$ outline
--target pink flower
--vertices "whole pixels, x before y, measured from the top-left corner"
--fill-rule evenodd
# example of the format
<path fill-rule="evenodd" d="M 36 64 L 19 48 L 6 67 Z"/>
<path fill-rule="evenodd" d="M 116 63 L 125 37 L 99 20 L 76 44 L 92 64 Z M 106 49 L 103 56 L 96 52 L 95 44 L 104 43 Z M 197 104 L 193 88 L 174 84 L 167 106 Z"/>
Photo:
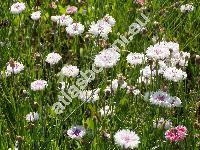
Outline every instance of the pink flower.
<path fill-rule="evenodd" d="M 68 6 L 66 10 L 66 13 L 69 14 L 75 14 L 77 11 L 77 7 L 73 6 Z"/>
<path fill-rule="evenodd" d="M 187 134 L 186 135 L 187 131 L 187 128 L 184 126 L 180 125 L 174 128 L 172 128 L 166 131 L 165 134 L 165 138 L 171 141 L 171 142 L 175 142 L 183 140 L 186 136 Z"/>
<path fill-rule="evenodd" d="M 143 6 L 145 2 L 145 0 L 136 0 L 136 4 L 137 3 Z"/>

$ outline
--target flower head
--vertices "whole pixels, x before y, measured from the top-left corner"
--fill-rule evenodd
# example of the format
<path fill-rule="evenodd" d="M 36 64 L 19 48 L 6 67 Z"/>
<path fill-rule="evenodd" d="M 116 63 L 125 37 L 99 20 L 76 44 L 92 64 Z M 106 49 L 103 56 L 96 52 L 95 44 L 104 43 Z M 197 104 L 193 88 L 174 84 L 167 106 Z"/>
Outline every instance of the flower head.
<path fill-rule="evenodd" d="M 37 11 L 31 14 L 31 19 L 35 20 L 39 20 L 41 16 L 41 11 Z"/>
<path fill-rule="evenodd" d="M 78 11 L 77 7 L 73 6 L 68 6 L 66 10 L 66 13 L 69 14 L 73 14 L 77 13 L 77 9 Z"/>
<path fill-rule="evenodd" d="M 128 148 L 132 149 L 137 148 L 140 142 L 140 140 L 137 134 L 133 131 L 128 130 L 124 129 L 123 130 L 119 130 L 114 136 L 115 143 L 123 148 L 128 149 Z"/>
<path fill-rule="evenodd" d="M 58 53 L 52 52 L 53 53 L 49 53 L 47 56 L 45 61 L 51 65 L 57 64 L 61 59 L 62 58 Z"/>
<path fill-rule="evenodd" d="M 10 10 L 12 14 L 19 14 L 23 11 L 24 11 L 26 7 L 25 8 L 25 3 L 22 3 L 19 2 L 15 3 L 12 5 Z"/>
<path fill-rule="evenodd" d="M 166 79 L 171 81 L 178 82 L 187 78 L 187 76 L 186 72 L 185 72 L 180 69 L 175 68 L 177 67 L 170 67 L 166 68 L 163 74 L 163 75 Z"/>
<path fill-rule="evenodd" d="M 84 127 L 82 126 L 72 126 L 71 128 L 67 130 L 67 134 L 70 138 L 75 139 L 81 139 L 86 133 L 86 131 Z"/>
<path fill-rule="evenodd" d="M 126 57 L 127 62 L 131 64 L 132 65 L 142 64 L 145 60 L 145 58 L 144 54 L 138 53 L 130 53 L 129 55 L 128 53 L 127 59 Z"/>
<path fill-rule="evenodd" d="M 39 119 L 39 115 L 38 112 L 30 112 L 30 113 L 26 115 L 26 120 L 29 122 L 33 122 L 38 120 Z"/>
<path fill-rule="evenodd" d="M 61 70 L 61 74 L 67 77 L 75 77 L 79 74 L 79 70 L 77 66 L 67 65 L 69 66 L 64 66 Z"/>
<path fill-rule="evenodd" d="M 103 17 L 103 21 L 104 21 L 111 25 L 112 26 L 114 26 L 116 21 L 115 20 L 113 17 L 108 14 L 107 14 Z"/>
<path fill-rule="evenodd" d="M 118 52 L 111 48 L 107 48 L 109 49 L 106 49 L 100 52 L 100 54 L 96 55 L 95 58 L 94 63 L 97 67 L 110 68 L 111 68 L 116 65 L 120 57 L 120 54 Z"/>
<path fill-rule="evenodd" d="M 170 96 L 167 92 L 159 91 L 155 92 L 154 92 L 150 95 L 150 99 L 149 99 L 152 104 L 158 105 L 162 107 L 169 107 L 167 108 L 174 107 L 180 107 L 182 102 L 181 101 L 178 97 L 174 97 Z"/>
<path fill-rule="evenodd" d="M 24 70 L 24 65 L 18 62 L 14 61 L 9 61 L 9 65 L 7 67 L 6 72 L 9 73 L 17 74 Z"/>
<path fill-rule="evenodd" d="M 64 14 L 62 15 L 61 15 L 57 21 L 57 23 L 61 26 L 70 26 L 68 25 L 72 24 L 73 20 L 69 15 L 65 16 Z"/>
<path fill-rule="evenodd" d="M 89 33 L 91 33 L 96 36 L 100 35 L 101 37 L 106 38 L 107 38 L 108 34 L 112 31 L 111 25 L 108 23 L 102 20 L 98 20 L 100 21 L 97 21 L 97 23 L 93 22 L 92 23 L 90 26 Z"/>
<path fill-rule="evenodd" d="M 43 80 L 37 80 L 31 83 L 31 90 L 36 91 L 44 90 L 44 89 L 48 86 L 47 81 Z"/>
<path fill-rule="evenodd" d="M 84 31 L 84 26 L 80 23 L 74 23 L 70 24 L 70 25 L 66 27 L 66 31 L 70 36 L 82 34 Z"/>
<path fill-rule="evenodd" d="M 171 141 L 172 142 L 177 142 L 182 140 L 186 137 L 187 133 L 187 128 L 184 126 L 180 125 L 176 127 L 170 129 L 165 132 L 165 137 L 166 139 Z"/>

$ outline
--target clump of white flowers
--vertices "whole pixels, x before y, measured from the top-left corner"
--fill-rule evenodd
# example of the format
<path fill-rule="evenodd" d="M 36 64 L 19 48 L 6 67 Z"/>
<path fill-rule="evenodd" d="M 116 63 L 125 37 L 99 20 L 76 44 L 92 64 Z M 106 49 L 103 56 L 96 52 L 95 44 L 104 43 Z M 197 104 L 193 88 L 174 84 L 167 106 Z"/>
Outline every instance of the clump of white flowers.
<path fill-rule="evenodd" d="M 99 87 L 98 89 L 88 90 L 81 91 L 79 94 L 79 99 L 82 99 L 80 100 L 85 101 L 89 103 L 91 102 L 95 102 L 95 101 L 99 100 L 99 95 L 98 95 L 100 91 Z"/>
<path fill-rule="evenodd" d="M 182 102 L 181 101 L 178 97 L 174 96 L 174 97 L 169 94 L 166 92 L 161 91 L 157 91 L 157 92 L 150 93 L 149 101 L 153 104 L 156 105 L 163 107 L 171 108 L 172 107 L 180 107 Z"/>
<path fill-rule="evenodd" d="M 67 16 L 63 14 L 64 15 L 59 16 L 59 19 L 58 17 L 57 23 L 61 26 L 68 26 L 73 23 L 73 19 L 68 15 Z M 56 19 L 55 17 L 54 19 Z M 51 19 L 52 19 L 52 18 L 51 17 Z"/>
<path fill-rule="evenodd" d="M 68 77 L 75 77 L 79 74 L 79 70 L 77 66 L 67 65 L 68 66 L 64 66 L 61 70 L 61 75 Z"/>
<path fill-rule="evenodd" d="M 144 54 L 140 53 L 129 53 L 127 57 L 126 58 L 127 62 L 132 65 L 136 65 L 141 64 L 146 61 L 144 60 L 146 59 Z"/>
<path fill-rule="evenodd" d="M 52 52 L 53 53 L 49 53 L 47 56 L 45 61 L 51 65 L 57 64 L 61 59 L 62 58 L 58 53 Z"/>
<path fill-rule="evenodd" d="M 80 126 L 76 125 L 78 126 L 73 126 L 69 129 L 67 130 L 67 134 L 70 138 L 75 139 L 79 139 L 83 138 L 83 137 L 86 133 L 86 131 L 84 127 L 82 126 Z"/>
<path fill-rule="evenodd" d="M 123 129 L 118 131 L 117 131 L 114 136 L 115 143 L 123 148 L 128 149 L 128 148 L 132 149 L 137 148 L 140 142 L 140 139 L 138 135 L 133 131 L 131 131 L 127 129 Z"/>
<path fill-rule="evenodd" d="M 38 120 L 39 119 L 39 115 L 38 112 L 30 112 L 30 113 L 26 115 L 26 120 L 29 122 L 34 122 Z"/>
<path fill-rule="evenodd" d="M 31 83 L 31 90 L 36 91 L 44 90 L 44 89 L 48 86 L 47 81 L 43 80 L 37 80 Z"/>
<path fill-rule="evenodd" d="M 160 119 L 153 120 L 153 127 L 156 128 L 163 128 L 167 130 L 168 129 L 172 127 L 172 123 L 171 120 L 166 120 L 163 118 L 158 118 Z"/>
<path fill-rule="evenodd" d="M 21 63 L 14 61 L 9 61 L 9 63 L 6 69 L 6 74 L 8 75 L 12 73 L 15 74 L 17 74 L 24 70 L 24 65 Z"/>
<path fill-rule="evenodd" d="M 41 11 L 35 11 L 37 12 L 33 12 L 31 15 L 31 19 L 35 20 L 39 20 L 41 16 Z"/>
<path fill-rule="evenodd" d="M 102 51 L 98 54 L 95 57 L 94 62 L 95 66 L 105 68 L 111 68 L 116 65 L 119 60 L 120 56 L 120 55 L 117 51 L 112 48 L 107 48 L 109 49 L 106 49 Z"/>
<path fill-rule="evenodd" d="M 194 10 L 194 8 L 192 4 L 184 4 L 186 5 L 181 5 L 180 9 L 182 13 L 190 12 Z"/>
<path fill-rule="evenodd" d="M 80 23 L 74 23 L 70 24 L 70 25 L 66 27 L 66 31 L 70 36 L 79 35 L 83 33 L 84 31 L 84 26 Z"/>
<path fill-rule="evenodd" d="M 25 4 L 26 3 L 16 2 L 18 3 L 14 3 L 11 7 L 10 10 L 12 14 L 19 14 L 23 11 L 24 11 L 26 7 Z"/>

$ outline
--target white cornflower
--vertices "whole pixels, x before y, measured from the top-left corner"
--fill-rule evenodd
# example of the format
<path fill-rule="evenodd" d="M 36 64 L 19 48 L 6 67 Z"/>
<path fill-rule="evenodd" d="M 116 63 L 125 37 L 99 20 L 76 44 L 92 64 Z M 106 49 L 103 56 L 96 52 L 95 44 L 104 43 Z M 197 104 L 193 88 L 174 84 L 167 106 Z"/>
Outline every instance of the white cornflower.
<path fill-rule="evenodd" d="M 86 131 L 84 127 L 82 126 L 72 126 L 71 128 L 67 130 L 67 134 L 70 138 L 75 139 L 79 139 L 83 138 L 83 137 L 86 133 Z"/>
<path fill-rule="evenodd" d="M 128 148 L 132 149 L 137 148 L 140 142 L 140 139 L 137 134 L 133 131 L 131 131 L 127 129 L 128 130 L 124 129 L 122 130 L 120 130 L 116 133 L 115 133 L 114 137 L 115 143 L 123 148 L 128 149 Z"/>
<path fill-rule="evenodd" d="M 93 90 L 85 90 L 80 92 L 79 95 L 79 99 L 82 99 L 80 100 L 85 101 L 89 103 L 91 102 L 95 102 L 95 101 L 99 100 L 99 95 L 98 95 L 100 91 L 100 89 L 95 89 Z"/>
<path fill-rule="evenodd" d="M 60 16 L 57 22 L 60 26 L 68 26 L 73 23 L 73 19 L 68 15 L 66 16 L 63 14 L 64 15 Z"/>
<path fill-rule="evenodd" d="M 52 52 L 53 53 L 49 53 L 47 56 L 45 61 L 51 65 L 57 64 L 61 59 L 62 58 L 58 53 Z"/>
<path fill-rule="evenodd" d="M 110 115 L 113 111 L 114 113 L 114 109 L 110 106 L 106 105 L 105 107 L 101 108 L 99 112 L 100 112 L 101 116 L 105 116 Z"/>
<path fill-rule="evenodd" d="M 77 66 L 67 65 L 69 66 L 64 66 L 61 70 L 61 74 L 67 77 L 75 77 L 79 74 L 79 70 Z"/>
<path fill-rule="evenodd" d="M 98 54 L 95 56 L 94 63 L 97 67 L 110 68 L 111 68 L 116 65 L 119 60 L 120 56 L 120 54 L 118 52 L 111 48 L 107 48 L 109 49 L 106 49 L 102 51 Z"/>
<path fill-rule="evenodd" d="M 17 74 L 24 70 L 24 65 L 21 63 L 15 61 L 15 62 L 10 63 L 9 61 L 9 65 L 7 67 L 6 72 L 8 76 L 9 74 L 10 73 Z"/>
<path fill-rule="evenodd" d="M 129 53 L 126 59 L 128 63 L 130 63 L 132 65 L 142 64 L 145 60 L 145 58 L 144 54 L 138 53 Z"/>
<path fill-rule="evenodd" d="M 176 107 L 180 107 L 182 102 L 181 101 L 178 97 L 174 97 L 170 96 L 167 92 L 160 91 L 156 91 L 158 92 L 155 92 L 150 95 L 150 99 L 149 99 L 152 104 L 158 105 L 162 107 L 168 107 L 166 108 Z"/>
<path fill-rule="evenodd" d="M 104 21 L 111 25 L 112 26 L 114 26 L 116 21 L 115 20 L 113 17 L 108 14 L 107 14 L 103 17 L 103 21 Z"/>
<path fill-rule="evenodd" d="M 180 69 L 175 68 L 177 67 L 168 67 L 170 68 L 166 68 L 163 74 L 163 75 L 166 79 L 171 81 L 178 82 L 187 78 L 187 76 L 186 72 L 185 72 Z"/>
<path fill-rule="evenodd" d="M 38 120 L 39 119 L 39 115 L 38 112 L 30 112 L 30 113 L 26 115 L 26 120 L 29 122 L 33 122 Z"/>
<path fill-rule="evenodd" d="M 80 23 L 74 23 L 70 24 L 70 25 L 66 27 L 66 32 L 71 36 L 75 35 L 79 35 L 83 33 L 84 31 L 84 26 Z"/>
<path fill-rule="evenodd" d="M 185 4 L 187 5 L 181 5 L 180 9 L 182 13 L 189 12 L 193 11 L 194 9 L 193 5 L 189 4 Z"/>
<path fill-rule="evenodd" d="M 60 16 L 51 16 L 51 21 L 56 22 L 59 20 Z"/>
<path fill-rule="evenodd" d="M 168 48 L 163 44 L 158 43 L 153 46 L 151 44 L 151 46 L 147 48 L 146 52 L 146 56 L 150 59 L 157 60 L 162 60 L 166 58 L 169 58 L 170 54 L 170 52 Z"/>
<path fill-rule="evenodd" d="M 43 90 L 48 86 L 47 81 L 43 80 L 37 80 L 31 83 L 31 90 L 36 91 Z"/>
<path fill-rule="evenodd" d="M 172 127 L 172 123 L 171 120 L 165 120 L 164 118 L 160 118 L 160 119 L 153 120 L 153 127 L 156 128 L 163 128 L 163 126 L 165 130 L 166 128 L 166 130 Z"/>
<path fill-rule="evenodd" d="M 31 14 L 31 19 L 35 20 L 39 20 L 41 16 L 41 11 L 37 11 Z"/>
<path fill-rule="evenodd" d="M 10 10 L 12 14 L 19 14 L 23 11 L 24 11 L 26 7 L 25 8 L 25 3 L 24 3 L 16 2 L 18 3 L 15 3 L 11 6 Z"/>
<path fill-rule="evenodd" d="M 97 21 L 97 23 L 93 22 L 92 23 L 90 26 L 89 33 L 91 33 L 96 36 L 100 35 L 101 37 L 106 38 L 107 38 L 108 34 L 112 31 L 111 25 L 106 22 L 102 20 L 98 20 L 100 21 Z"/>

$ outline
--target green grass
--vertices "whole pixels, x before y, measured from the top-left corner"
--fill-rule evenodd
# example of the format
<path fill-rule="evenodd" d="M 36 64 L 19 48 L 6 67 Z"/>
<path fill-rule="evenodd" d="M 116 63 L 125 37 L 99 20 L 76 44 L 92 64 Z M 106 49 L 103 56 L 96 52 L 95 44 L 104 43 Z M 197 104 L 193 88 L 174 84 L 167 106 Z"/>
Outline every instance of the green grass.
<path fill-rule="evenodd" d="M 94 58 L 103 48 L 95 44 L 99 40 L 96 38 L 86 38 L 85 36 L 91 22 L 96 21 L 103 17 L 104 15 L 109 14 L 115 18 L 116 23 L 107 41 L 110 46 L 118 37 L 117 32 L 123 35 L 127 34 L 129 27 L 140 15 L 140 6 L 132 0 L 90 0 L 80 3 L 73 1 L 60 0 L 56 9 L 49 8 L 50 0 L 37 0 L 41 2 L 40 7 L 35 7 L 36 1 L 26 0 L 26 10 L 19 15 L 15 15 L 11 14 L 9 8 L 14 3 L 10 0 L 2 0 L 0 7 L 0 40 L 1 44 L 0 51 L 0 70 L 5 71 L 7 62 L 12 58 L 24 64 L 25 68 L 22 73 L 5 78 L 0 79 L 0 150 L 5 150 L 9 148 L 13 148 L 18 135 L 23 137 L 21 148 L 23 150 L 41 149 L 54 150 L 76 150 L 80 149 L 109 150 L 120 149 L 114 142 L 113 136 L 118 130 L 127 128 L 135 131 L 140 138 L 139 150 L 149 150 L 156 146 L 161 150 L 198 150 L 200 146 L 200 129 L 195 127 L 195 122 L 197 121 L 196 104 L 200 99 L 200 64 L 193 62 L 193 54 L 200 54 L 199 48 L 200 38 L 200 9 L 198 0 L 192 0 L 188 2 L 193 3 L 195 10 L 187 14 L 183 14 L 173 0 L 150 0 L 146 5 L 147 9 L 143 12 L 150 20 L 146 27 L 148 32 L 137 34 L 133 39 L 126 47 L 121 49 L 121 58 L 117 65 L 111 69 L 107 69 L 95 76 L 95 80 L 90 83 L 87 87 L 88 89 L 101 88 L 100 99 L 93 104 L 86 103 L 79 107 L 83 101 L 77 99 L 73 99 L 72 103 L 66 107 L 64 113 L 57 115 L 51 108 L 52 104 L 58 101 L 59 88 L 58 78 L 57 74 L 65 64 L 77 65 L 79 69 L 83 71 L 91 68 Z M 156 91 L 166 85 L 171 95 L 178 96 L 183 102 L 182 107 L 169 109 L 164 108 L 153 105 L 145 101 L 142 95 L 136 96 L 126 94 L 125 90 L 120 89 L 113 95 L 106 97 L 103 91 L 109 83 L 108 80 L 116 79 L 118 74 L 123 74 L 127 79 L 128 84 L 132 85 L 136 85 L 140 67 L 132 68 L 127 64 L 126 59 L 128 52 L 144 52 L 146 48 L 153 44 L 152 39 L 153 35 L 157 35 L 160 41 L 164 38 L 169 41 L 174 41 L 179 43 L 181 51 L 191 52 L 191 58 L 187 67 L 188 79 L 177 84 L 167 81 L 161 78 L 149 86 L 141 85 L 137 85 L 143 95 L 147 91 Z M 54 25 L 50 18 L 53 15 L 60 15 L 64 13 L 67 5 L 74 5 L 78 7 L 79 12 L 71 17 L 85 26 L 85 31 L 83 35 L 75 38 L 69 38 L 66 34 L 65 28 Z M 185 140 L 175 144 L 166 141 L 164 136 L 165 130 L 159 129 L 153 129 L 152 124 L 153 120 L 162 117 L 171 119 L 174 125 L 182 124 L 188 128 L 188 134 Z M 81 140 L 73 140 L 63 134 L 74 124 L 84 125 L 87 129 L 87 135 Z M 63 56 L 61 62 L 53 67 L 49 67 L 45 62 L 45 57 L 54 50 Z M 45 91 L 34 92 L 30 90 L 30 84 L 36 79 L 43 79 L 48 81 L 48 87 Z M 100 117 L 98 110 L 106 103 L 115 106 L 115 115 L 104 117 Z M 26 121 L 25 116 L 32 111 L 38 111 L 40 117 L 38 121 L 31 124 Z M 38 9 L 42 11 L 41 19 L 38 21 L 31 20 L 30 14 Z M 102 135 L 103 130 L 111 134 L 111 139 L 104 139 Z M 75 83 L 76 79 L 69 79 L 72 86 Z M 27 90 L 29 95 L 23 95 L 22 90 Z M 159 27 L 154 26 L 154 21 L 159 22 Z M 186 4 L 188 1 L 180 1 L 180 3 Z M 86 10 L 86 14 L 81 13 L 84 8 Z M 5 20 L 10 21 L 6 26 Z M 41 56 L 35 57 L 36 52 Z M 38 106 L 33 105 L 36 101 Z"/>

